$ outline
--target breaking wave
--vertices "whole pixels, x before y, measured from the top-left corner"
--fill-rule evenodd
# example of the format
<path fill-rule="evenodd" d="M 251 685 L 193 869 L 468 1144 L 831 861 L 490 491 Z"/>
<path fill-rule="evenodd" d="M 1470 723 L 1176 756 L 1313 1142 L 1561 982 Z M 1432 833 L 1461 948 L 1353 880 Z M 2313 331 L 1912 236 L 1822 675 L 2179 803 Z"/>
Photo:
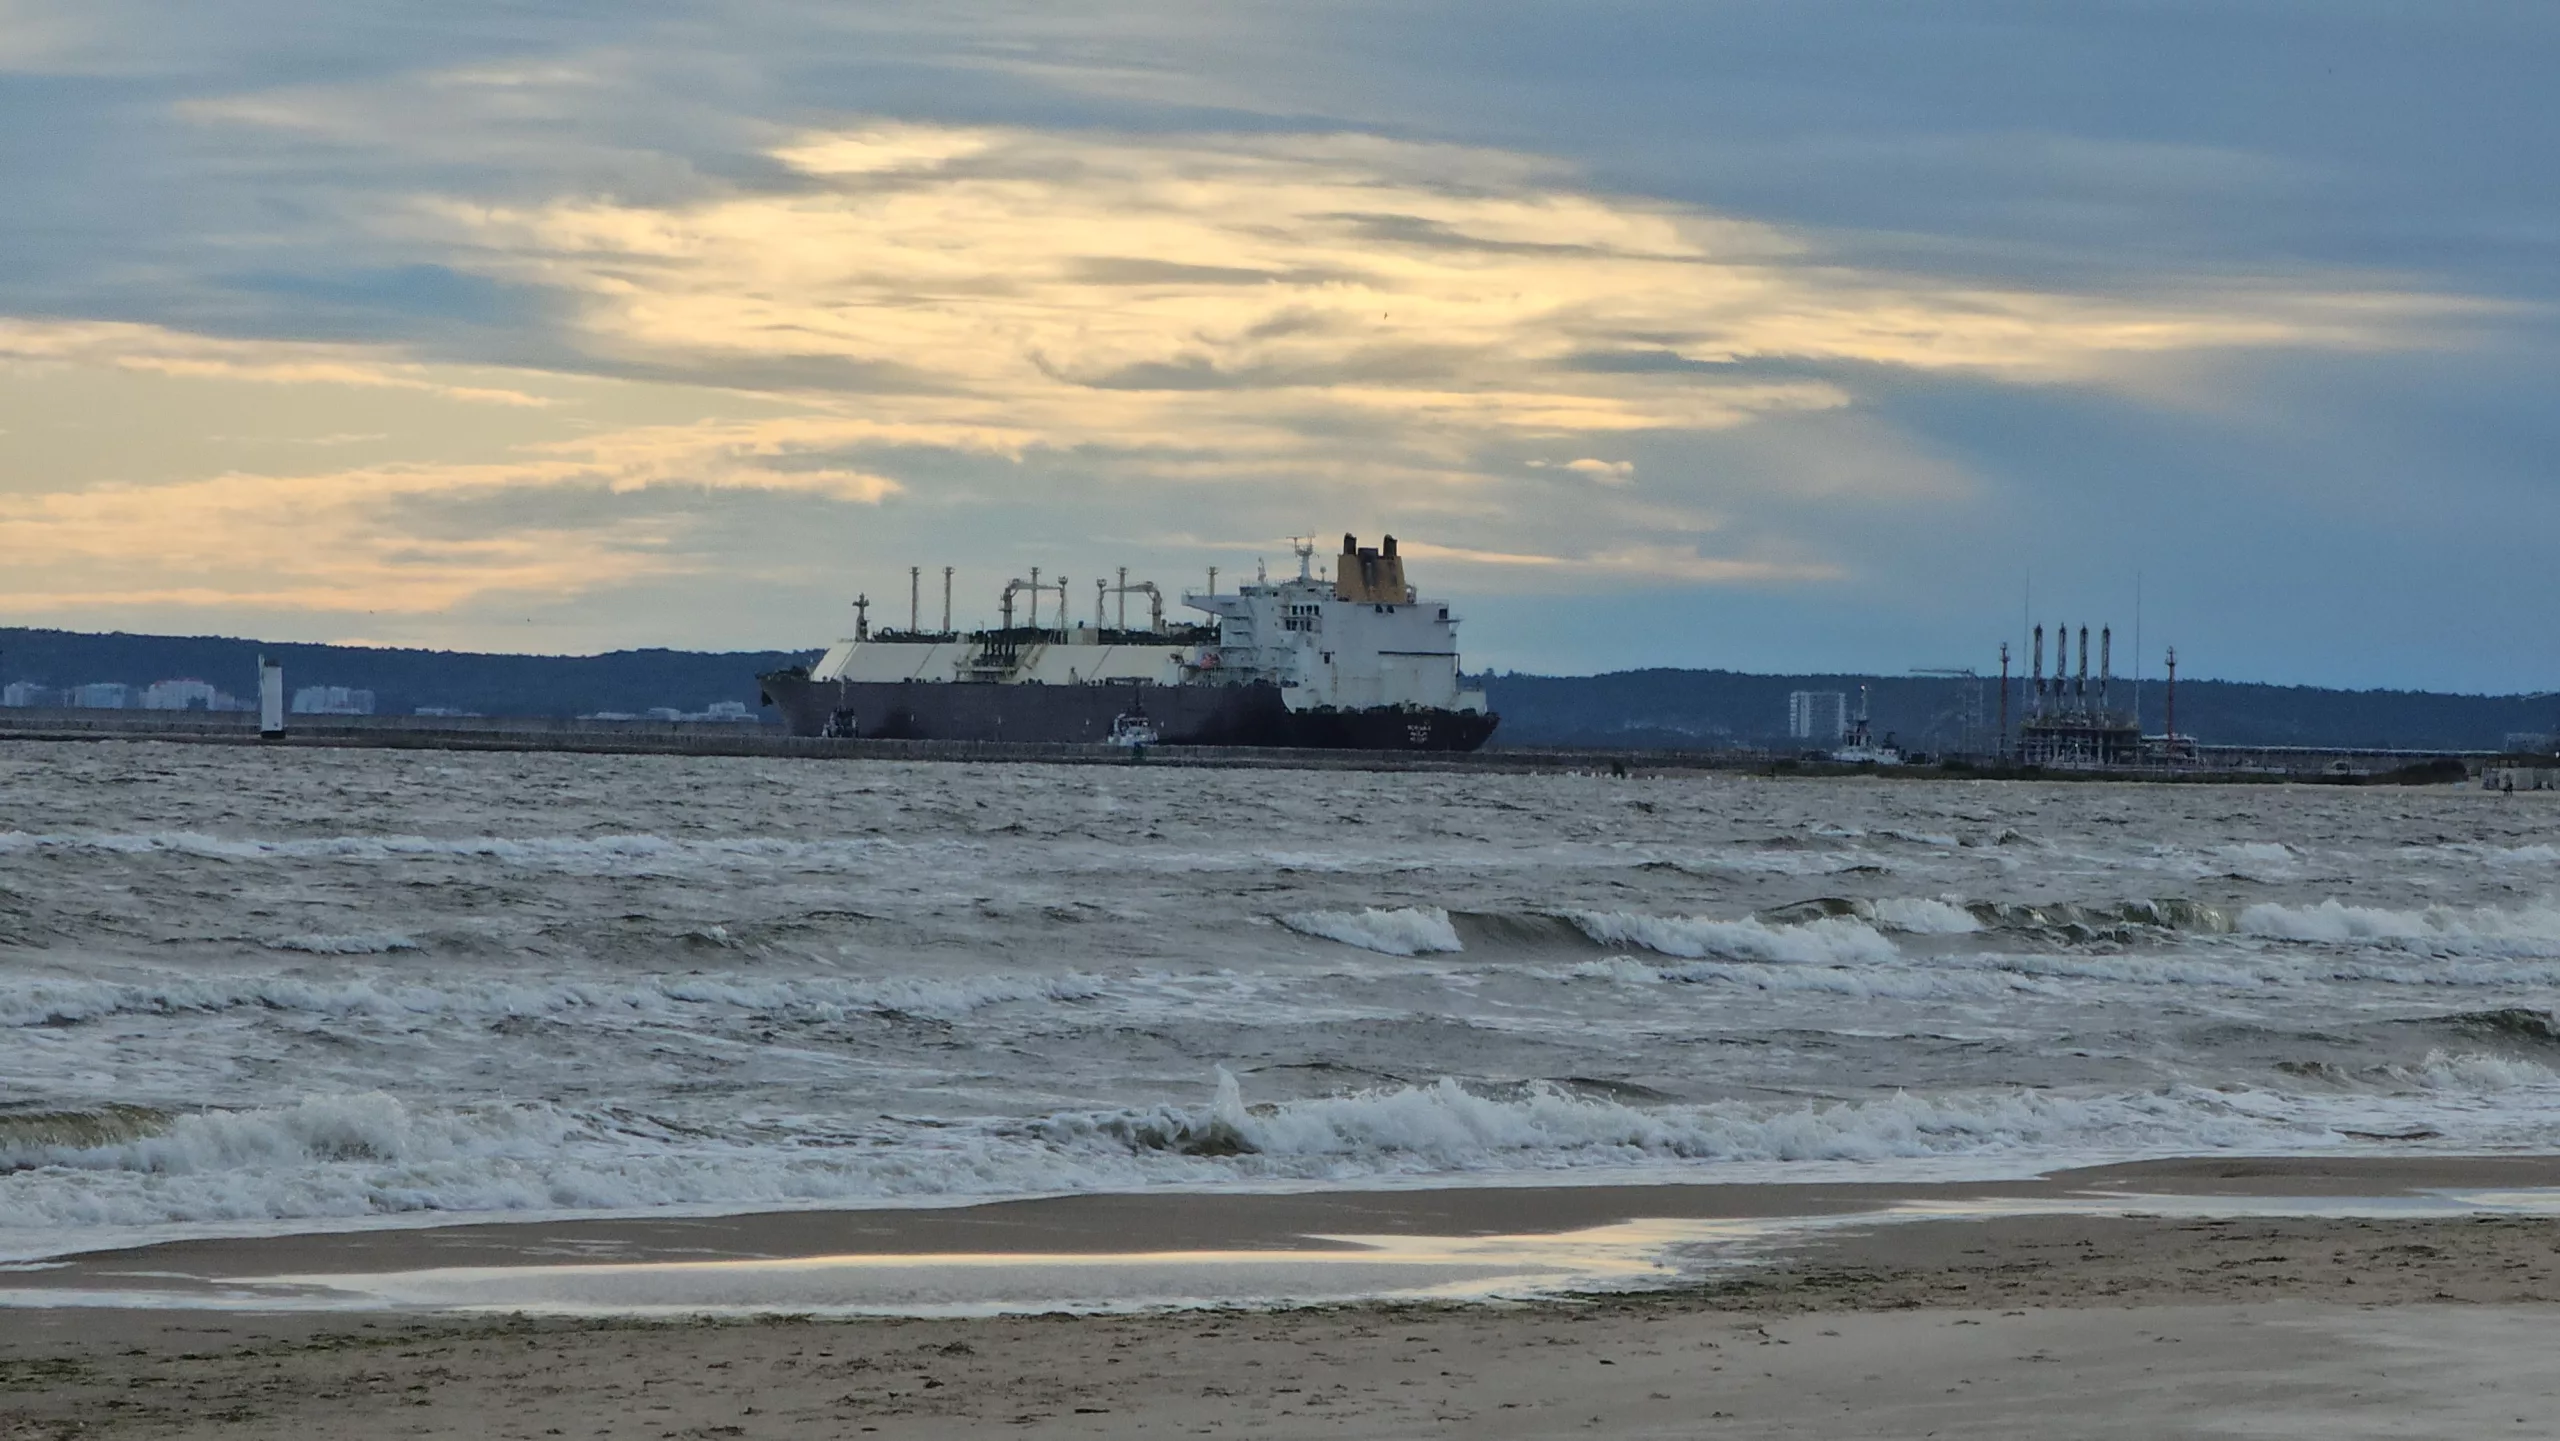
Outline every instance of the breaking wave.
<path fill-rule="evenodd" d="M 2481 1053 L 2449 1053 L 2439 1050 L 2430 1052 L 2417 1064 L 2380 1067 L 2380 1077 L 2388 1081 L 2432 1091 L 2490 1093 L 2551 1085 L 2560 1075 L 2534 1061 Z"/>
<path fill-rule="evenodd" d="M 1102 979 L 1085 974 L 772 979 L 696 972 L 613 982 L 598 980 L 521 981 L 454 975 L 411 981 L 392 974 L 329 980 L 289 975 L 242 975 L 197 978 L 169 975 L 134 982 L 57 978 L 0 983 L 0 1027 L 73 1025 L 118 1016 L 255 1009 L 320 1015 L 494 1018 L 614 1014 L 661 1018 L 704 1006 L 821 1020 L 888 1013 L 955 1019 L 986 1007 L 1016 1001 L 1086 1001 L 1102 994 Z"/>
<path fill-rule="evenodd" d="M 2122 933 L 2128 928 L 2209 935 L 2231 934 L 2237 927 L 2233 917 L 2224 907 L 2182 898 L 2150 898 L 2111 903 L 2057 903 L 2040 905 L 1977 903 L 1968 909 L 1989 928 L 2096 934 Z"/>
<path fill-rule="evenodd" d="M 2560 1044 L 2560 1016 L 2551 1011 L 2517 1007 L 2505 1007 L 2429 1018 L 2419 1024 L 2444 1027 L 2466 1035 L 2486 1039 L 2528 1044 Z"/>
<path fill-rule="evenodd" d="M 1811 965 L 1884 964 L 1899 958 L 1893 943 L 1866 922 L 1845 918 L 1823 918 L 1796 924 L 1771 925 L 1753 917 L 1730 921 L 1695 917 L 1667 917 L 1624 912 L 1568 911 L 1563 915 L 1592 940 L 1603 945 L 1632 945 L 1670 956 L 1693 959 L 1712 958 Z"/>
<path fill-rule="evenodd" d="M 2138 899 L 2120 902 L 2027 904 L 1916 897 L 1869 899 L 1822 897 L 1761 912 L 1761 920 L 1783 924 L 1828 917 L 1862 920 L 1883 931 L 1920 935 L 1957 935 L 1990 932 L 2036 933 L 2067 941 L 2129 939 L 2144 930 L 2211 935 L 2228 934 L 2236 928 L 2232 916 L 2220 906 L 2179 898 Z"/>
<path fill-rule="evenodd" d="M 266 942 L 269 949 L 327 955 L 370 955 L 422 949 L 420 942 L 408 935 L 395 933 L 376 934 L 310 935 L 286 937 Z"/>
<path fill-rule="evenodd" d="M 288 838 L 226 837 L 191 831 L 39 834 L 0 831 L 0 854 L 57 851 L 135 855 L 168 854 L 212 860 L 300 862 L 379 862 L 419 858 L 471 858 L 576 874 L 676 874 L 708 868 L 799 864 L 834 870 L 901 845 L 882 838 L 811 840 L 755 836 L 679 839 L 651 834 L 537 837 L 386 835 L 352 835 Z"/>
<path fill-rule="evenodd" d="M 1944 971 L 1896 967 L 1861 967 L 1709 961 L 1664 965 L 1623 954 L 1577 964 L 1567 973 L 1576 978 L 1601 979 L 1626 984 L 1678 983 L 1720 986 L 1757 991 L 1825 994 L 1857 999 L 1923 1000 L 1942 999 L 1992 999 L 2049 989 L 2023 977 L 1985 971 Z"/>
<path fill-rule="evenodd" d="M 1927 898 L 1886 898 L 1872 903 L 1872 919 L 1880 928 L 1914 934 L 1939 935 L 1966 934 L 1983 930 L 1982 921 L 1967 910 L 1946 901 Z"/>
<path fill-rule="evenodd" d="M 2417 1065 L 2297 1090 L 2171 1085 L 2148 1091 L 2072 1094 L 2032 1087 L 1852 1099 L 1638 1106 L 1555 1082 L 1476 1088 L 1451 1080 L 1255 1106 L 1223 1068 L 1207 1104 L 1056 1113 L 1031 1120 L 868 1121 L 849 1127 L 805 1117 L 786 1141 L 715 1136 L 622 1112 L 588 1114 L 545 1103 L 420 1110 L 382 1092 L 310 1097 L 272 1108 L 162 1115 L 122 1107 L 114 1113 L 0 1117 L 0 1250 L 40 1254 L 47 1236 L 84 1228 L 221 1224 L 252 1229 L 283 1223 L 412 1215 L 623 1211 L 671 1206 L 743 1208 L 1215 1183 L 1354 1182 L 1412 1176 L 1640 1168 L 1671 1174 L 1736 1162 L 1867 1162 L 1909 1158 L 2182 1154 L 2229 1149 L 2314 1150 L 2423 1135 L 2449 1146 L 2510 1143 L 2547 1134 L 2560 1113 L 2560 1078 L 2540 1065 L 2489 1056 L 2433 1054 Z"/>
<path fill-rule="evenodd" d="M 1104 1140 L 1140 1152 L 1236 1159 L 1241 1169 L 1275 1175 L 1344 1175 L 1482 1170 L 1526 1163 L 1541 1169 L 1640 1164 L 1648 1161 L 1857 1160 L 1964 1153 L 2054 1138 L 2092 1123 L 2090 1105 L 2029 1091 L 1927 1101 L 1901 1093 L 1875 1100 L 1777 1107 L 1736 1104 L 1689 1107 L 1635 1107 L 1539 1081 L 1492 1096 L 1449 1081 L 1264 1106 L 1246 1106 L 1237 1079 L 1222 1070 L 1209 1106 L 1049 1118 L 1037 1133 L 1080 1148 Z"/>
<path fill-rule="evenodd" d="M 1295 932 L 1393 956 L 1461 952 L 1464 948 L 1447 912 L 1437 907 L 1409 907 L 1392 909 L 1365 908 L 1357 911 L 1313 911 L 1278 916 L 1280 924 Z"/>
<path fill-rule="evenodd" d="M 2422 910 L 2398 910 L 2346 905 L 2332 898 L 2315 905 L 2298 906 L 2264 903 L 2250 906 L 2239 916 L 2238 929 L 2253 936 L 2285 941 L 2365 946 L 2443 954 L 2560 959 L 2560 908 L 2537 906 L 2515 910 L 2430 908 Z"/>

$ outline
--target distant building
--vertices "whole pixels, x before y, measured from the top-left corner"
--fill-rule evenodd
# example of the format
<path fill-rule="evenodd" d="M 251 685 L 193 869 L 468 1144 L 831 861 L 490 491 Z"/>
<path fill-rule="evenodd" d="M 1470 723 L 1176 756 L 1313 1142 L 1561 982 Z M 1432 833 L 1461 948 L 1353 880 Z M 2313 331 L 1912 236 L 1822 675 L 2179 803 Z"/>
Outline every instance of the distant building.
<path fill-rule="evenodd" d="M 1789 697 L 1788 735 L 1792 738 L 1825 743 L 1837 742 L 1846 734 L 1848 726 L 1845 691 L 1793 691 Z"/>
<path fill-rule="evenodd" d="M 295 714 L 316 715 L 372 715 L 375 709 L 375 695 L 373 691 L 339 686 L 313 686 L 296 689 L 289 709 Z"/>
<path fill-rule="evenodd" d="M 669 722 L 729 722 L 754 721 L 756 717 L 743 702 L 733 701 L 711 702 L 705 710 L 698 712 L 687 712 L 675 707 L 652 707 L 645 713 L 648 719 Z M 585 718 L 626 718 L 612 713 L 601 713 L 596 716 Z"/>
<path fill-rule="evenodd" d="M 211 683 L 189 678 L 163 680 L 145 688 L 141 698 L 141 707 L 150 710 L 211 710 L 220 708 L 219 703 L 223 698 Z"/>
<path fill-rule="evenodd" d="M 416 707 L 413 712 L 414 716 L 425 717 L 452 718 L 477 717 L 480 713 L 449 706 L 428 705 Z"/>
<path fill-rule="evenodd" d="M 76 708 L 121 709 L 128 707 L 131 688 L 122 682 L 97 682 L 71 688 L 67 695 L 68 704 Z"/>
<path fill-rule="evenodd" d="M 59 698 L 54 688 L 29 681 L 10 682 L 0 693 L 0 705 L 12 708 L 48 707 L 57 703 Z"/>

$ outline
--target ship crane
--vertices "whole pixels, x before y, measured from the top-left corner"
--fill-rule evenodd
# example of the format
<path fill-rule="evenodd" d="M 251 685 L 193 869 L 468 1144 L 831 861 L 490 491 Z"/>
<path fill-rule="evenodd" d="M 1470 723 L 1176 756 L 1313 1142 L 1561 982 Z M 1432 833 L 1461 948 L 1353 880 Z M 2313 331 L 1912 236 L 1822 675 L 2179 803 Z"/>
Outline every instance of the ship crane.
<path fill-rule="evenodd" d="M 1955 704 L 1934 717 L 1928 729 L 1932 735 L 1942 735 L 1944 722 L 1952 721 L 1958 750 L 1967 754 L 1977 753 L 1986 724 L 1981 676 L 1974 667 L 1914 667 L 1908 673 L 1916 677 L 1927 677 L 1951 681 Z M 2001 703 L 2006 703 L 2005 682 Z"/>
<path fill-rule="evenodd" d="M 1164 632 L 1164 597 L 1160 588 L 1152 581 L 1128 582 L 1126 566 L 1118 568 L 1118 584 L 1106 586 L 1098 580 L 1096 624 L 1099 629 L 1103 622 L 1102 599 L 1103 595 L 1116 595 L 1119 601 L 1117 630 L 1128 630 L 1127 599 L 1130 594 L 1144 594 L 1150 600 L 1149 631 L 1156 633 Z"/>
<path fill-rule="evenodd" d="M 1014 604 L 1017 595 L 1026 592 L 1030 595 L 1030 607 L 1027 625 L 1034 630 L 1039 629 L 1038 612 L 1041 595 L 1048 592 L 1056 592 L 1059 598 L 1058 614 L 1060 627 L 1064 628 L 1068 604 L 1067 583 L 1064 577 L 1045 584 L 1040 581 L 1040 568 L 1032 567 L 1029 580 L 1017 578 L 1008 581 L 1001 594 L 1000 607 L 1004 631 L 1014 630 Z"/>

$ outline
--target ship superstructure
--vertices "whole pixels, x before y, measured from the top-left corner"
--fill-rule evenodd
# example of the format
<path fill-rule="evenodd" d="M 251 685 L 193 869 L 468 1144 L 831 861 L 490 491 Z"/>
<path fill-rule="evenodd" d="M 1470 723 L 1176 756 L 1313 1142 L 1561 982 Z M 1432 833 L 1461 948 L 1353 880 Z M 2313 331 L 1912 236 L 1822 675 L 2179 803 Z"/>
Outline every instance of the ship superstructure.
<path fill-rule="evenodd" d="M 1262 576 L 1227 593 L 1213 589 L 1183 595 L 1182 605 L 1210 616 L 1208 624 L 1167 624 L 1154 586 L 1097 584 L 1093 622 L 1067 620 L 1067 583 L 1011 580 L 1002 594 L 1003 625 L 974 633 L 870 632 L 866 620 L 804 673 L 788 671 L 762 677 L 765 693 L 799 734 L 894 738 L 1109 743 L 1114 736 L 1150 731 L 1165 744 L 1309 746 L 1340 748 L 1472 750 L 1496 725 L 1482 692 L 1463 688 L 1454 618 L 1447 602 L 1423 598 L 1407 581 L 1394 537 L 1371 549 L 1347 535 L 1330 577 L 1312 573 L 1313 546 L 1299 543 L 1297 576 L 1274 582 Z M 1152 603 L 1145 628 L 1126 625 L 1126 600 L 1142 592 Z M 1040 607 L 1054 595 L 1056 625 L 1039 625 Z M 1016 600 L 1029 593 L 1029 623 L 1015 625 Z M 1105 605 L 1117 591 L 1121 623 L 1110 624 Z"/>

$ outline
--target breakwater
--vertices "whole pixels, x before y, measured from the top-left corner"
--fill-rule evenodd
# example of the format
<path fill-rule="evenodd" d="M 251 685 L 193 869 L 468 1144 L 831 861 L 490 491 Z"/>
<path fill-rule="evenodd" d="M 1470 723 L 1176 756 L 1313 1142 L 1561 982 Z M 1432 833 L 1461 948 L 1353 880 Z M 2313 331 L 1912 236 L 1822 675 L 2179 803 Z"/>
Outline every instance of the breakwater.
<path fill-rule="evenodd" d="M 789 735 L 776 726 L 740 722 L 582 719 L 533 717 L 296 716 L 282 737 L 261 737 L 254 717 L 243 713 L 23 710 L 0 712 L 0 740 L 145 741 L 222 745 L 741 756 L 997 763 L 1014 762 L 1262 768 L 1530 773 L 1590 770 L 1652 773 L 1748 768 L 1768 761 L 1757 752 L 1520 749 L 1459 754 L 1244 747 L 1153 746 L 1138 755 L 1114 747 L 1083 744 L 818 738 Z"/>
<path fill-rule="evenodd" d="M 23 709 L 0 711 L 0 741 L 149 741 L 219 745 L 728 756 L 957 762 L 1498 773 L 1600 772 L 1631 775 L 1731 771 L 1771 771 L 1809 775 L 1854 773 L 1861 768 L 1781 756 L 1757 749 L 1691 750 L 1582 747 L 1504 747 L 1469 753 L 1153 746 L 1138 755 L 1113 747 L 1087 744 L 817 738 L 790 735 L 773 725 L 749 722 L 531 717 L 295 716 L 283 737 L 262 737 L 253 715 L 232 712 Z M 2195 762 L 2178 767 L 2051 769 L 1955 764 L 1885 768 L 1883 774 L 2013 779 L 2196 781 L 2286 781 L 2451 780 L 2453 764 L 2474 778 L 2487 766 L 2537 763 L 2478 752 L 2201 747 Z"/>

